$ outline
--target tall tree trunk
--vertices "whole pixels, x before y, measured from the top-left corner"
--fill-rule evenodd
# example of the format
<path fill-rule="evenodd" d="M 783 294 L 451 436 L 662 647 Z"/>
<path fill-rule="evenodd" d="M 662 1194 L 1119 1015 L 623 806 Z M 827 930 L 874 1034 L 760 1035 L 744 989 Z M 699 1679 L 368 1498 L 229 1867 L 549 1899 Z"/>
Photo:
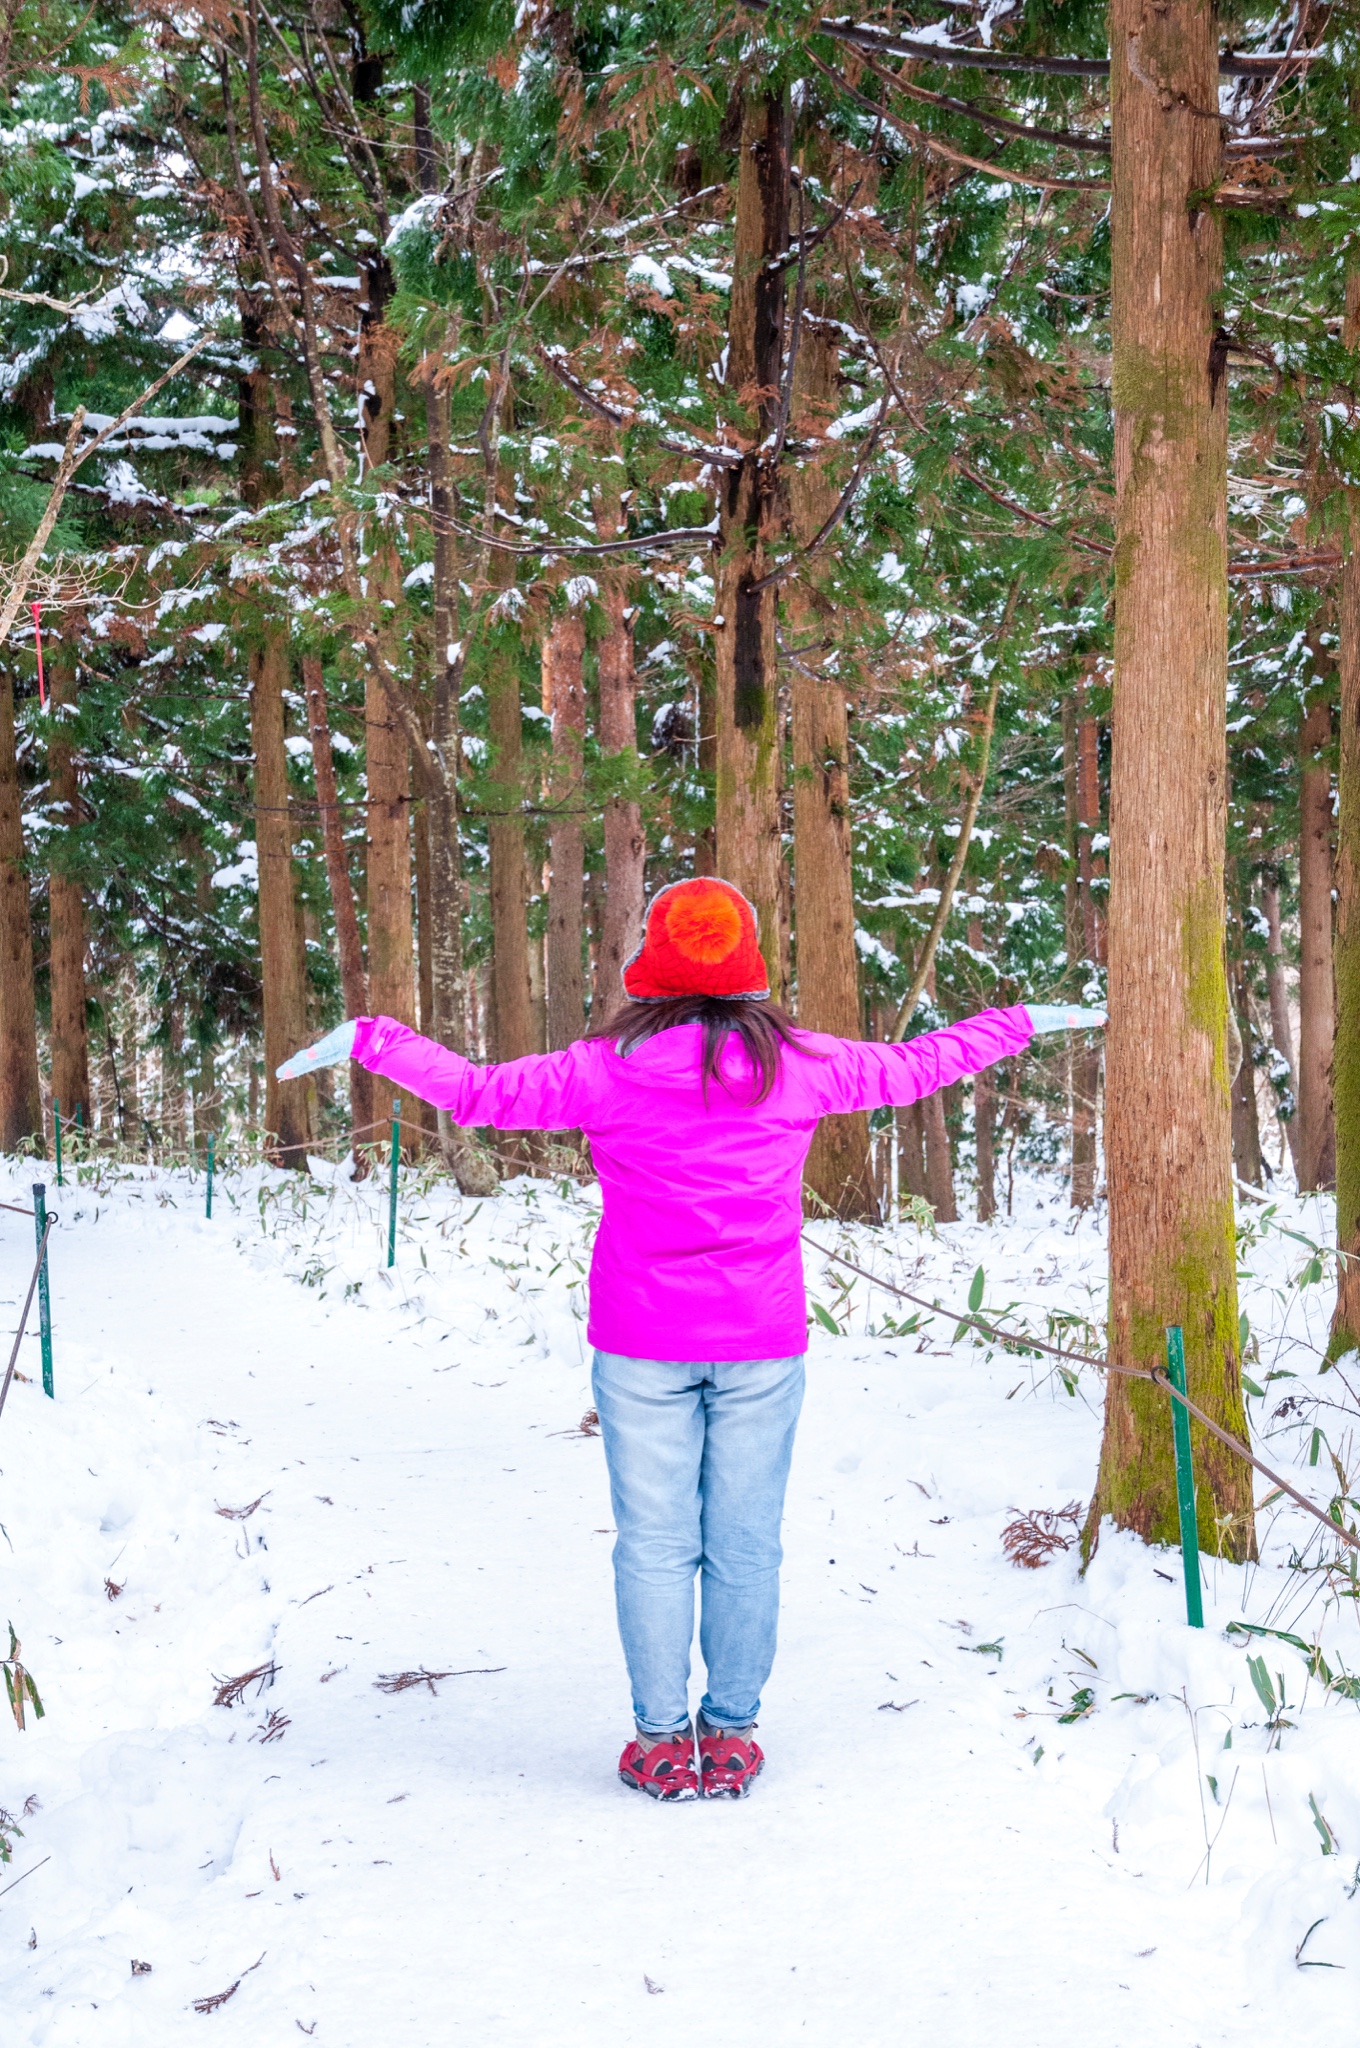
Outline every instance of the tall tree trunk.
<path fill-rule="evenodd" d="M 1266 975 L 1272 1039 L 1276 1050 L 1288 1066 L 1290 1093 L 1290 1113 L 1282 1119 L 1290 1156 L 1297 1178 L 1298 1168 L 1298 1080 L 1284 970 L 1278 880 L 1262 877 L 1261 902 L 1267 925 L 1267 956 Z"/>
<path fill-rule="evenodd" d="M 823 677 L 812 654 L 806 663 L 794 662 L 790 679 L 793 774 L 793 817 L 798 1019 L 806 1029 L 852 1040 L 861 1035 L 852 874 L 848 717 L 844 685 L 838 676 Z M 825 1117 L 817 1127 L 804 1169 L 804 1188 L 812 1211 L 828 1210 L 846 1220 L 879 1221 L 880 1206 L 872 1169 L 867 1114 Z M 823 429 L 834 412 L 839 383 L 837 330 L 822 321 L 805 320 L 795 374 L 793 421 L 800 440 Z M 835 505 L 837 490 L 814 465 L 797 470 L 789 480 L 790 521 L 795 542 L 810 543 Z M 792 584 L 786 597 L 792 638 L 806 642 L 819 614 L 805 589 Z"/>
<path fill-rule="evenodd" d="M 1327 1355 L 1328 1363 L 1360 1346 L 1360 490 L 1346 492 L 1339 619 L 1340 740 L 1336 878 L 1337 890 L 1335 949 L 1336 1036 L 1333 1056 L 1337 1207 L 1338 1291 Z M 1344 344 L 1352 351 L 1360 347 L 1360 266 L 1352 260 L 1346 279 Z"/>
<path fill-rule="evenodd" d="M 977 1186 L 977 1218 L 979 1222 L 991 1221 L 996 1215 L 995 1171 L 996 1085 L 993 1070 L 985 1069 L 974 1076 L 973 1089 Z"/>
<path fill-rule="evenodd" d="M 1091 975 L 1100 961 L 1102 948 L 1093 884 L 1095 869 L 1094 839 L 1100 824 L 1098 723 L 1086 707 L 1086 684 L 1078 684 L 1074 709 L 1077 909 L 1083 984 Z M 1097 1118 L 1102 1041 L 1097 1033 L 1074 1034 L 1070 1045 L 1072 1096 L 1072 1165 L 1070 1199 L 1073 1208 L 1084 1209 L 1095 1203 L 1098 1147 Z"/>
<path fill-rule="evenodd" d="M 974 1077 L 972 1085 L 973 1098 L 978 1221 L 991 1221 L 996 1213 L 995 1178 L 995 1128 L 997 1089 L 994 1069 L 983 1069 Z M 981 919 L 973 916 L 968 925 L 968 941 L 971 952 L 979 960 L 984 954 L 984 934 Z"/>
<path fill-rule="evenodd" d="M 424 1036 L 431 1036 L 433 1024 L 433 985 L 430 898 L 430 838 L 428 810 L 423 802 L 414 806 L 413 833 L 415 877 L 417 993 L 418 1028 Z"/>
<path fill-rule="evenodd" d="M 605 875 L 604 898 L 593 998 L 593 1017 L 603 1021 L 623 1000 L 622 968 L 641 941 L 644 907 L 646 846 L 640 803 L 634 793 L 639 777 L 636 726 L 636 680 L 632 626 L 624 583 L 615 576 L 604 581 L 601 600 L 609 623 L 597 650 L 599 704 L 598 735 L 601 760 L 622 787 L 605 799 L 603 822 Z M 623 529 L 622 507 L 614 503 L 601 508 L 596 521 L 602 539 L 611 538 Z"/>
<path fill-rule="evenodd" d="M 718 871 L 752 901 L 773 995 L 782 1001 L 784 992 L 780 940 L 780 762 L 775 589 L 757 587 L 768 566 L 767 552 L 780 524 L 777 456 L 761 452 L 778 428 L 783 367 L 784 264 L 777 260 L 787 250 L 790 182 L 788 115 L 782 91 L 750 94 L 745 105 L 740 144 L 733 276 L 725 383 L 745 417 L 745 451 L 739 465 L 724 472 L 720 492 L 721 551 L 715 640 L 717 701 L 716 854 Z"/>
<path fill-rule="evenodd" d="M 1231 980 L 1240 1051 L 1239 1063 L 1232 1082 L 1232 1136 L 1234 1167 L 1239 1180 L 1251 1186 L 1261 1186 L 1263 1179 L 1262 1160 L 1256 1094 L 1256 1070 L 1253 1058 L 1254 1037 L 1246 984 L 1246 965 L 1240 960 L 1233 962 Z"/>
<path fill-rule="evenodd" d="M 1306 1193 L 1333 1186 L 1335 1179 L 1335 1139 L 1332 1098 L 1332 1066 L 1335 1005 L 1332 948 L 1332 912 L 1331 703 L 1330 691 L 1316 695 L 1305 711 L 1299 734 L 1300 784 L 1299 901 L 1300 949 L 1299 1000 L 1300 1011 L 1298 1140 L 1299 1186 Z"/>
<path fill-rule="evenodd" d="M 959 1219 L 954 1179 L 953 1154 L 946 1121 L 946 1098 L 944 1090 L 938 1090 L 921 1101 L 925 1164 L 926 1196 L 934 1210 L 937 1222 L 954 1222 Z M 926 983 L 926 992 L 933 1006 L 936 1001 L 936 974 L 932 964 Z"/>
<path fill-rule="evenodd" d="M 925 1146 L 926 1194 L 935 1212 L 937 1222 L 954 1222 L 959 1219 L 954 1182 L 952 1152 L 947 1128 L 945 1099 L 941 1090 L 923 1099 L 922 1108 Z"/>
<path fill-rule="evenodd" d="M 1247 1440 L 1239 1373 L 1225 963 L 1226 692 L 1227 662 L 1226 485 L 1228 391 L 1215 311 L 1222 270 L 1220 216 L 1201 197 L 1215 187 L 1221 164 L 1220 125 L 1201 110 L 1218 106 L 1218 20 L 1207 0 L 1185 0 L 1161 12 L 1147 0 L 1112 0 L 1109 29 L 1112 70 L 1112 383 L 1115 417 L 1116 591 L 1106 1123 L 1110 1221 L 1110 1348 L 1113 1361 L 1145 1368 L 1164 1365 L 1164 1327 L 1183 1327 L 1190 1396 L 1224 1428 Z M 1084 1538 L 1089 1553 L 1104 1515 L 1153 1543 L 1179 1540 L 1169 1400 L 1158 1386 L 1110 1373 L 1100 1467 Z M 1255 1554 L 1251 1468 L 1193 1425 L 1200 1544 L 1239 1560 Z"/>
<path fill-rule="evenodd" d="M 367 860 L 368 978 L 372 1010 L 410 1026 L 416 1023 L 416 999 L 412 887 L 410 735 L 393 693 L 376 662 L 367 664 L 365 676 L 365 703 L 368 853 Z M 395 285 L 390 265 L 381 253 L 366 265 L 357 370 L 364 475 L 385 467 L 393 455 L 398 338 L 384 318 Z M 375 534 L 367 572 L 386 668 L 395 680 L 399 644 L 395 623 L 401 607 L 401 566 L 394 543 L 384 532 Z M 402 1122 L 418 1130 L 423 1110 L 417 1098 L 402 1091 Z M 373 1089 L 373 1102 L 386 1107 L 387 1090 Z"/>
<path fill-rule="evenodd" d="M 274 1070 L 308 1038 L 304 962 L 299 943 L 287 770 L 284 693 L 289 677 L 289 632 L 285 622 L 269 622 L 249 657 L 252 737 L 265 1074 L 264 1124 L 268 1156 L 276 1163 L 304 1171 L 314 1123 L 315 1083 L 278 1083 Z M 258 361 L 238 379 L 241 496 L 255 510 L 279 495 L 279 468 L 273 383 Z M 243 333 L 253 351 L 268 340 L 251 293 L 241 294 Z"/>
<path fill-rule="evenodd" d="M 51 714 L 48 760 L 50 802 L 55 830 L 50 845 L 49 885 L 51 1025 L 50 1032 L 52 1093 L 68 1126 L 80 1112 L 87 1128 L 92 1127 L 86 1014 L 84 890 L 75 870 L 74 843 L 80 816 L 79 771 L 70 729 L 77 707 L 76 649 L 69 624 L 61 639 L 51 641 L 48 662 Z"/>
<path fill-rule="evenodd" d="M 356 906 L 344 836 L 344 821 L 338 797 L 322 663 L 319 657 L 310 653 L 302 657 L 302 672 L 325 862 L 332 905 L 345 1018 L 368 1014 L 368 990 Z M 357 1160 L 357 1147 L 372 1141 L 372 1077 L 354 1061 L 349 1062 L 350 1115 Z"/>
<path fill-rule="evenodd" d="M 485 681 L 491 759 L 487 795 L 492 940 L 491 1033 L 492 1057 L 497 1063 L 525 1056 L 534 1049 L 531 1020 L 526 906 L 528 897 L 523 810 L 522 718 L 518 659 L 514 651 L 506 647 L 492 655 Z"/>
<path fill-rule="evenodd" d="M 923 1105 L 919 1102 L 897 1109 L 896 1116 L 900 1184 L 909 1195 L 929 1200 L 929 1185 L 926 1165 Z"/>
<path fill-rule="evenodd" d="M 13 1152 L 29 1141 L 44 1151 L 43 1105 L 39 1073 L 28 875 L 25 863 L 20 788 L 17 763 L 13 684 L 10 670 L 0 664 L 0 1151 Z"/>
<path fill-rule="evenodd" d="M 284 693 L 290 671 L 287 628 L 273 626 L 250 655 L 252 749 L 254 757 L 255 832 L 258 858 L 258 917 L 261 959 L 265 1079 L 265 1130 L 268 1155 L 277 1164 L 305 1171 L 312 1130 L 313 1083 L 278 1082 L 275 1068 L 307 1042 L 306 992 L 298 925 L 287 768 Z"/>
<path fill-rule="evenodd" d="M 432 930 L 433 925 L 429 809 L 427 802 L 414 805 L 413 836 L 415 883 L 417 1010 L 420 1032 L 428 1038 L 434 1035 L 433 963 Z M 420 1120 L 429 1140 L 434 1143 L 438 1138 L 437 1112 L 433 1104 L 422 1102 L 419 1110 Z"/>
<path fill-rule="evenodd" d="M 550 827 L 546 957 L 547 1039 L 549 1051 L 562 1050 L 585 1034 L 583 949 L 584 881 L 583 787 L 585 720 L 584 656 L 586 631 L 580 613 L 570 612 L 553 617 L 542 651 L 542 702 L 551 724 L 552 761 L 549 775 Z"/>
<path fill-rule="evenodd" d="M 426 787 L 430 866 L 430 1035 L 449 1049 L 475 1058 L 464 998 L 463 885 L 459 815 L 459 779 L 461 763 L 460 694 L 464 651 L 455 641 L 458 613 L 458 570 L 453 541 L 454 502 L 451 469 L 451 405 L 448 383 L 432 376 L 426 390 L 427 447 L 434 531 L 433 628 L 434 647 L 428 781 Z M 499 1178 L 492 1155 L 439 1109 L 437 1120 L 442 1155 L 462 1194 L 483 1197 L 495 1192 Z"/>

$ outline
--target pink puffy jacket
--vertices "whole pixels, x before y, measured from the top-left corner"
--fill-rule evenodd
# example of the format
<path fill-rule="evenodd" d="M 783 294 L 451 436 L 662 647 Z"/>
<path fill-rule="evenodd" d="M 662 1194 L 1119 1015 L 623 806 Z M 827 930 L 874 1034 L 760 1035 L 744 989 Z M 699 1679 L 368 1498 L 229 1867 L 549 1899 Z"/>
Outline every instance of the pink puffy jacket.
<path fill-rule="evenodd" d="M 515 1130 L 580 1129 L 588 1136 L 604 1202 L 590 1274 L 589 1340 L 600 1350 L 671 1361 L 733 1361 L 794 1356 L 806 1349 L 807 1316 L 800 1249 L 801 1167 L 821 1116 L 911 1103 L 1024 1048 L 1033 1034 L 1028 1012 L 1018 1007 L 991 1011 L 903 1044 L 849 1041 L 808 1032 L 809 1055 L 786 1049 L 771 1096 L 754 1104 L 751 1069 L 738 1037 L 730 1037 L 706 1101 L 700 1083 L 701 1026 L 695 1022 L 659 1033 L 621 1056 L 610 1039 L 584 1039 L 557 1053 L 480 1068 L 387 1017 L 359 1020 L 353 1056 L 364 1066 L 447 1111 L 455 1124 Z"/>

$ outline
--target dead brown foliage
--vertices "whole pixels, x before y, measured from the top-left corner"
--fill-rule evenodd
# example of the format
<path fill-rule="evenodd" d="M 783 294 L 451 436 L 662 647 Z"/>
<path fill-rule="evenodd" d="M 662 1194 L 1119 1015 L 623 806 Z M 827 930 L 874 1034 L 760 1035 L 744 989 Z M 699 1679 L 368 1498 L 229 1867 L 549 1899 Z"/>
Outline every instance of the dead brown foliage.
<path fill-rule="evenodd" d="M 1082 1511 L 1081 1502 L 1072 1501 L 1060 1510 L 1038 1509 L 1019 1514 L 1002 1532 L 1002 1547 L 1012 1563 L 1022 1568 L 1036 1569 L 1047 1563 L 1056 1553 L 1066 1550 L 1074 1540 Z"/>
<path fill-rule="evenodd" d="M 215 1511 L 220 1517 L 243 1521 L 251 1516 L 268 1496 L 268 1490 L 250 1503 L 238 1508 L 217 1505 Z"/>
<path fill-rule="evenodd" d="M 274 1682 L 278 1668 L 274 1662 L 270 1661 L 243 1674 L 226 1680 L 217 1679 L 217 1690 L 214 1696 L 214 1704 L 231 1708 L 242 1701 L 249 1687 L 254 1684 L 257 1690 L 257 1697 Z"/>

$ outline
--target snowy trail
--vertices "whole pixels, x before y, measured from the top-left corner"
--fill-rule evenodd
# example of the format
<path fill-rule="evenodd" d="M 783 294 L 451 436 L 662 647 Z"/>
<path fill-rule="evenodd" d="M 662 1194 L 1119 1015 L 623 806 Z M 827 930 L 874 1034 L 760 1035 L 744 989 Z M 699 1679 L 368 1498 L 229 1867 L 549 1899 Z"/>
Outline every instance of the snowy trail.
<path fill-rule="evenodd" d="M 998 1541 L 1009 1511 L 1087 1497 L 1098 1438 L 1096 1399 L 1033 1391 L 1029 1367 L 936 1339 L 816 1335 L 789 1504 L 782 1650 L 761 1724 L 770 1765 L 749 1803 L 660 1809 L 615 1782 L 628 1705 L 610 1607 L 608 1500 L 600 1444 L 575 1429 L 590 1397 L 574 1297 L 589 1206 L 544 1188 L 472 1211 L 438 1190 L 408 1195 L 396 1286 L 379 1274 L 375 1189 L 294 1218 L 284 1198 L 255 1222 L 258 1174 L 207 1224 L 186 1181 L 163 1176 L 65 1195 L 53 1275 L 59 1401 L 17 1385 L 0 1428 L 0 1586 L 49 1710 L 43 1723 L 1 1735 L 0 1807 L 39 1797 L 2 1882 L 51 1857 L 0 1903 L 0 2002 L 15 2040 L 52 2047 L 309 2038 L 328 2044 L 576 2044 L 807 2042 L 814 2048 L 993 2041 L 1072 2048 L 1239 2042 L 1249 2028 L 1326 2026 L 1353 2012 L 1360 1812 L 1354 1703 L 1317 1694 L 1274 1752 L 1230 1618 L 1266 1619 L 1290 1532 L 1280 1524 L 1259 1572 L 1214 1572 L 1203 1636 L 1183 1627 L 1177 1559 L 1108 1539 L 1084 1582 L 1069 1555 L 1032 1574 L 1005 1564 Z M 928 1287 L 957 1302 L 984 1257 L 991 1301 L 1083 1303 L 1100 1275 L 1100 1241 L 1029 1192 L 1014 1225 L 949 1230 L 922 1263 Z M 212 1705 L 214 1682 L 274 1659 L 277 1682 L 231 1711 Z M 30 1225 L 4 1217 L 5 1300 L 26 1280 Z M 473 1673 L 387 1696 L 376 1679 L 420 1666 Z M 1276 1239 L 1257 1260 L 1271 1284 L 1301 1259 Z M 1267 1657 L 1301 1700 L 1303 1660 L 1276 1644 Z M 1205 1886 L 1202 1793 L 1211 1833 L 1237 1777 Z M 1339 1837 L 1342 1855 L 1322 1857 L 1309 1792 Z M 1355 1664 L 1353 1615 L 1337 1627 L 1335 1663 Z M 1305 1957 L 1350 1968 L 1299 1970 L 1294 1947 L 1320 1916 Z M 201 2019 L 191 2004 L 240 1981 L 234 1997 Z M 1061 1724 L 1084 1686 L 1094 1711 Z"/>

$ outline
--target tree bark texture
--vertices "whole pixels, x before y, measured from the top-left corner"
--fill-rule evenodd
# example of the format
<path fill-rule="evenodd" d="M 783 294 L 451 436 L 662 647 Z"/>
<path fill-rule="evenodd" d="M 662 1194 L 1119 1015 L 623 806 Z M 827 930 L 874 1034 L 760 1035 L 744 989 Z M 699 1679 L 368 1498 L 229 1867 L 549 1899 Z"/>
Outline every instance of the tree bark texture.
<path fill-rule="evenodd" d="M 1223 1427 L 1247 1441 L 1239 1373 L 1227 1030 L 1225 900 L 1227 607 L 1226 522 L 1227 383 L 1214 310 L 1222 272 L 1219 216 L 1198 200 L 1216 184 L 1221 157 L 1220 124 L 1199 111 L 1217 107 L 1217 20 L 1208 0 L 1113 0 L 1109 26 L 1112 68 L 1112 384 L 1115 419 L 1116 569 L 1108 1037 L 1106 1049 L 1106 1166 L 1110 1194 L 1111 1360 L 1145 1368 L 1164 1365 L 1166 1325 L 1183 1327 L 1190 1396 Z M 1084 1539 L 1089 1554 L 1104 1515 L 1153 1543 L 1179 1538 L 1169 1400 L 1154 1384 L 1110 1374 L 1100 1466 Z M 1251 1468 L 1193 1425 L 1200 1545 L 1240 1560 L 1255 1554 Z"/>
<path fill-rule="evenodd" d="M 324 854 L 335 928 L 344 1013 L 347 1019 L 369 1014 L 369 998 L 356 905 L 344 835 L 344 819 L 339 800 L 322 663 L 319 657 L 308 653 L 302 657 L 302 673 Z M 373 1119 L 371 1076 L 353 1060 L 349 1064 L 349 1094 L 352 1133 L 365 1133 Z M 355 1145 L 370 1142 L 370 1137 L 355 1136 Z"/>
<path fill-rule="evenodd" d="M 485 683 L 491 759 L 487 798 L 491 814 L 488 825 L 492 936 L 491 1025 L 492 1058 L 499 1062 L 528 1055 L 533 1050 L 526 911 L 528 890 L 524 843 L 522 725 L 519 666 L 516 654 L 508 648 L 499 649 L 489 665 Z"/>
<path fill-rule="evenodd" d="M 278 1082 L 275 1068 L 307 1042 L 306 987 L 293 866 L 293 837 L 288 788 L 284 693 L 289 674 L 289 646 L 286 626 L 271 626 L 250 655 L 251 713 L 258 882 L 257 906 L 261 962 L 265 1084 L 264 1112 L 267 1155 L 277 1164 L 305 1171 L 313 1125 L 314 1082 Z"/>
<path fill-rule="evenodd" d="M 29 1141 L 44 1151 L 43 1106 L 39 1074 L 28 873 L 24 856 L 20 784 L 17 764 L 13 681 L 8 668 L 0 668 L 0 1151 L 13 1152 Z"/>
<path fill-rule="evenodd" d="M 542 654 L 542 704 L 551 726 L 549 871 L 545 969 L 548 1050 L 559 1051 L 585 1035 L 583 948 L 584 882 L 584 784 L 585 695 L 584 674 L 585 630 L 583 618 L 575 611 L 554 616 L 544 640 Z"/>
<path fill-rule="evenodd" d="M 1087 710 L 1085 685 L 1078 686 L 1074 708 L 1074 786 L 1076 865 L 1076 919 L 1083 985 L 1103 957 L 1103 936 L 1093 889 L 1096 866 L 1094 839 L 1100 825 L 1099 723 Z M 1083 1210 L 1095 1201 L 1098 1157 L 1098 1102 L 1102 1046 L 1098 1033 L 1078 1033 L 1071 1038 L 1072 1152 L 1070 1206 Z"/>
<path fill-rule="evenodd" d="M 1335 1140 L 1332 1097 L 1332 1067 L 1335 1005 L 1333 968 L 1331 755 L 1331 695 L 1329 690 L 1315 695 L 1305 711 L 1299 734 L 1300 786 L 1299 894 L 1300 965 L 1299 978 L 1299 1036 L 1298 1178 L 1301 1191 L 1310 1192 L 1331 1187 L 1335 1180 Z"/>
<path fill-rule="evenodd" d="M 374 1011 L 413 1027 L 417 1016 L 412 887 L 410 736 L 393 693 L 377 664 L 369 662 L 364 680 L 367 790 L 367 900 L 369 996 Z M 396 407 L 396 367 L 399 339 L 384 317 L 395 284 L 387 258 L 379 254 L 365 268 L 357 375 L 364 475 L 384 467 L 391 456 Z M 395 677 L 396 636 L 394 623 L 401 600 L 401 563 L 394 544 L 379 530 L 373 537 L 367 575 L 378 639 L 387 671 Z M 417 1098 L 402 1092 L 401 1119 L 414 1130 L 421 1127 L 422 1107 Z M 373 1102 L 386 1108 L 387 1089 L 373 1089 Z M 381 1131 L 373 1131 L 368 1142 L 381 1142 Z"/>
<path fill-rule="evenodd" d="M 79 1113 L 87 1130 L 92 1129 L 85 973 L 86 936 L 84 890 L 76 869 L 74 846 L 80 815 L 79 768 L 71 731 L 77 712 L 77 670 L 73 638 L 49 640 L 48 673 L 51 706 L 48 748 L 48 774 L 53 833 L 49 845 L 49 948 L 51 1085 L 64 1122 L 69 1126 Z"/>
<path fill-rule="evenodd" d="M 896 1120 L 900 1185 L 908 1195 L 929 1200 L 926 1164 L 923 1104 L 919 1102 L 900 1108 L 895 1111 Z"/>
<path fill-rule="evenodd" d="M 453 542 L 454 501 L 451 468 L 451 404 L 448 385 L 435 376 L 426 388 L 426 426 L 434 534 L 432 706 L 426 804 L 429 838 L 430 1035 L 451 1050 L 476 1057 L 468 1034 L 462 929 L 463 885 L 459 814 L 459 784 L 461 768 L 460 694 L 463 658 L 454 636 L 458 618 L 458 574 Z M 462 1194 L 483 1197 L 494 1193 L 499 1179 L 493 1156 L 439 1109 L 436 1116 L 442 1155 Z"/>
<path fill-rule="evenodd" d="M 1279 893 L 1277 880 L 1263 878 L 1261 885 L 1261 903 L 1267 926 L 1266 976 L 1272 1040 L 1276 1050 L 1287 1064 L 1289 1075 L 1289 1113 L 1282 1121 L 1291 1160 L 1298 1174 L 1298 1121 L 1297 1116 L 1298 1080 L 1284 968 Z"/>
<path fill-rule="evenodd" d="M 1338 1269 L 1338 1290 L 1327 1354 L 1328 1362 L 1360 1347 L 1360 490 L 1347 492 L 1339 616 L 1340 725 L 1336 873 L 1335 985 L 1336 1019 L 1333 1061 Z M 1360 345 L 1360 268 L 1353 261 L 1346 279 L 1345 345 L 1353 350 Z"/>
<path fill-rule="evenodd" d="M 790 176 L 788 116 L 783 93 L 754 92 L 746 101 L 741 130 L 726 385 L 738 409 L 745 452 L 739 465 L 724 471 L 720 492 L 720 558 L 715 629 L 716 685 L 716 858 L 718 872 L 752 901 L 773 997 L 783 1000 L 785 980 L 780 943 L 780 757 L 775 588 L 756 587 L 768 567 L 768 549 L 781 524 L 777 458 L 761 452 L 777 429 L 781 409 L 785 268 L 779 261 L 788 245 Z"/>
<path fill-rule="evenodd" d="M 1240 960 L 1232 963 L 1232 993 L 1242 1054 L 1232 1084 L 1232 1140 L 1235 1171 L 1241 1181 L 1252 1186 L 1260 1186 L 1263 1180 L 1262 1161 L 1256 1094 L 1256 1070 L 1252 1056 L 1254 1042 L 1246 982 L 1245 964 Z"/>
<path fill-rule="evenodd" d="M 954 1222 L 959 1219 L 954 1182 L 952 1151 L 946 1121 L 946 1107 L 943 1092 L 937 1091 L 924 1099 L 921 1104 L 925 1146 L 926 1195 L 934 1210 L 937 1222 Z"/>
<path fill-rule="evenodd" d="M 790 683 L 793 771 L 793 817 L 798 1019 L 807 1029 L 853 1040 L 861 1035 L 852 874 L 848 713 L 843 682 L 819 673 L 810 659 L 792 668 Z M 804 1169 L 804 1187 L 812 1212 L 828 1211 L 846 1220 L 879 1221 L 880 1205 L 872 1171 L 867 1114 L 825 1117 L 817 1127 Z M 818 320 L 804 323 L 795 373 L 793 420 L 800 439 L 818 432 L 833 411 L 840 382 L 836 330 Z M 835 505 L 837 490 L 813 464 L 791 474 L 788 492 L 793 540 L 803 546 L 812 540 Z M 818 615 L 807 591 L 795 583 L 786 592 L 791 637 L 805 643 Z"/>
<path fill-rule="evenodd" d="M 994 1073 L 986 1068 L 973 1078 L 973 1090 L 977 1189 L 977 1218 L 979 1222 L 991 1221 L 996 1216 L 995 1171 L 995 1138 L 997 1093 Z"/>
<path fill-rule="evenodd" d="M 431 874 L 429 812 L 426 803 L 416 803 L 413 817 L 413 844 L 415 883 L 417 1010 L 419 1031 L 425 1036 L 433 1037 L 433 988 Z M 437 1112 L 431 1103 L 421 1102 L 419 1112 L 422 1125 L 430 1141 L 437 1139 Z"/>
<path fill-rule="evenodd" d="M 634 793 L 639 773 L 636 728 L 636 680 L 632 624 L 624 584 L 615 577 L 604 582 L 601 599 L 609 623 L 597 650 L 598 692 L 598 739 L 603 768 L 623 786 L 606 797 L 603 816 L 605 887 L 593 1000 L 595 1018 L 606 1019 L 623 1000 L 622 968 L 641 941 L 644 909 L 646 844 L 640 803 Z M 621 508 L 612 508 L 598 522 L 602 540 L 622 530 Z"/>

